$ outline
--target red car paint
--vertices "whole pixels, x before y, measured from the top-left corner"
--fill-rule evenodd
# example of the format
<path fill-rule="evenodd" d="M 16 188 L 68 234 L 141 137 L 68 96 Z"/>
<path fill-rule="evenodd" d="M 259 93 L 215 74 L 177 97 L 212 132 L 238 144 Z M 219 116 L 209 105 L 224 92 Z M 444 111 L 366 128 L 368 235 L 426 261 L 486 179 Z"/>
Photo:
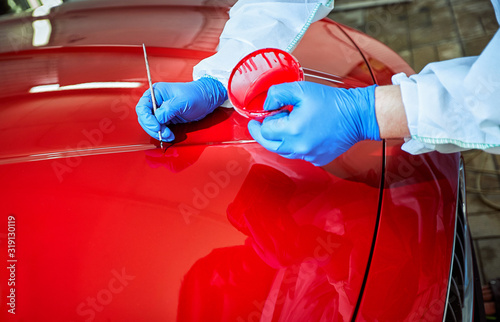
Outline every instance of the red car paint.
<path fill-rule="evenodd" d="M 458 181 L 457 169 L 459 165 L 459 157 L 455 154 L 444 158 L 440 153 L 431 153 L 420 156 L 409 156 L 399 148 L 399 144 L 387 144 L 385 176 L 381 216 L 372 261 L 359 316 L 360 320 L 411 321 L 427 320 L 431 321 L 442 320 L 448 286 L 450 260 L 452 256 L 456 201 Z"/>
<path fill-rule="evenodd" d="M 14 265 L 13 270 L 0 270 L 1 299 L 0 316 L 1 321 L 258 321 L 342 321 L 372 319 L 408 319 L 418 315 L 422 305 L 443 301 L 449 271 L 458 168 L 457 155 L 410 156 L 400 151 L 401 142 L 392 141 L 385 150 L 383 142 L 362 142 L 328 165 L 318 168 L 304 161 L 283 159 L 254 143 L 246 128 L 248 120 L 229 109 L 220 108 L 200 122 L 171 126 L 177 140 L 164 151 L 139 127 L 134 110 L 137 100 L 148 87 L 141 45 L 147 43 L 153 81 L 191 81 L 192 66 L 214 52 L 227 16 L 225 8 L 194 1 L 154 1 L 137 3 L 120 1 L 80 1 L 53 8 L 48 16 L 34 18 L 27 14 L 0 19 L 0 29 L 11 41 L 0 44 L 1 97 L 0 116 L 0 164 L 1 190 L 0 257 L 3 265 Z M 404 61 L 378 42 L 328 20 L 313 24 L 294 54 L 304 68 L 307 80 L 343 87 L 390 83 L 390 75 L 398 71 L 412 72 Z M 33 20 L 49 19 L 53 32 L 47 45 L 39 48 L 32 47 Z"/>

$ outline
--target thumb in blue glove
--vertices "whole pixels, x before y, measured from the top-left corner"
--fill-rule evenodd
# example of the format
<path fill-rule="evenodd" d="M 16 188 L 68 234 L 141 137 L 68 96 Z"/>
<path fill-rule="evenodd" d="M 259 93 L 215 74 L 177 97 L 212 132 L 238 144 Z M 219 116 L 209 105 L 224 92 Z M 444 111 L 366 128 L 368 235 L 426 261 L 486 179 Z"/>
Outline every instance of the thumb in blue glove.
<path fill-rule="evenodd" d="M 170 124 L 183 123 L 200 120 L 210 113 L 227 99 L 227 91 L 220 81 L 209 77 L 205 77 L 195 81 L 184 83 L 168 83 L 162 82 L 153 84 L 156 101 L 159 107 L 153 116 L 153 107 L 151 99 L 151 93 L 148 89 L 139 100 L 136 106 L 136 111 L 139 123 L 146 132 L 155 139 L 159 139 L 158 132 L 160 129 L 163 141 L 172 141 L 175 137 L 173 133 L 166 125 Z"/>
<path fill-rule="evenodd" d="M 368 139 L 375 140 L 380 140 L 380 135 L 375 113 L 375 85 L 364 88 L 342 89 L 304 81 L 299 82 L 287 83 L 272 86 L 269 90 L 264 106 L 264 110 L 274 110 L 286 105 L 290 105 L 294 107 L 290 113 L 286 112 L 267 117 L 262 124 L 254 120 L 250 121 L 248 125 L 250 133 L 255 140 L 268 150 L 279 154 L 284 157 L 294 159 L 303 159 L 319 166 L 327 164 L 346 151 L 357 142 Z"/>

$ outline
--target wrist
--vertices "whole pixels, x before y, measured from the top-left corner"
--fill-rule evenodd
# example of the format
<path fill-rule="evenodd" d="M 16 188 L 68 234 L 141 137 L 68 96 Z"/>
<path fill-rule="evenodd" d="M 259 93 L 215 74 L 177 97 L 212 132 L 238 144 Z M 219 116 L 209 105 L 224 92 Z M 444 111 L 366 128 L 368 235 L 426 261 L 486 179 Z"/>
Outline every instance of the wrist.
<path fill-rule="evenodd" d="M 360 127 L 360 140 L 381 140 L 379 127 L 376 116 L 375 103 L 375 92 L 378 85 L 373 85 L 368 87 L 360 88 L 356 88 L 351 90 L 357 92 L 358 95 L 355 95 L 356 102 L 358 107 Z"/>
<path fill-rule="evenodd" d="M 405 111 L 402 99 L 399 85 L 389 85 L 387 86 L 380 86 L 375 91 L 375 112 L 380 131 L 380 137 L 384 139 L 399 138 L 407 137 L 410 135 Z"/>
<path fill-rule="evenodd" d="M 224 103 L 228 98 L 227 90 L 221 82 L 215 78 L 211 77 L 207 75 L 193 82 L 199 87 L 203 94 L 204 99 L 206 100 L 210 107 L 210 110 L 212 110 Z"/>

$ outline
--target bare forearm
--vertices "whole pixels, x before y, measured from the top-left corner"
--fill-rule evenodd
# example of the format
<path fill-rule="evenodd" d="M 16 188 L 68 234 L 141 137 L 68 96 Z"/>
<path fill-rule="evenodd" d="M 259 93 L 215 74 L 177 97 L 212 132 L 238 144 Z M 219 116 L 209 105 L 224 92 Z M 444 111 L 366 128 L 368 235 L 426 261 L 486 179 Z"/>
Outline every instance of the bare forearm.
<path fill-rule="evenodd" d="M 406 115 L 401 95 L 400 88 L 398 85 L 389 85 L 385 86 L 380 86 L 375 89 L 375 108 L 377 121 L 379 126 L 380 136 L 383 139 L 389 139 L 402 138 L 410 136 L 409 130 L 408 128 Z"/>

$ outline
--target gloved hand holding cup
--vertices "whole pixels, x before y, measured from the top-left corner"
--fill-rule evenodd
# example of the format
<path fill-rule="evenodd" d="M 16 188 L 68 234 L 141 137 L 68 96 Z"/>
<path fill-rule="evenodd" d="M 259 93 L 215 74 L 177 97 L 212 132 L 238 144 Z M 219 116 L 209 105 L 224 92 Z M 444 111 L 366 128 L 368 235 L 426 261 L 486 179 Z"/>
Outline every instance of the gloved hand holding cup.
<path fill-rule="evenodd" d="M 278 110 L 283 106 L 292 105 L 294 109 L 290 112 L 283 112 L 264 119 L 262 123 L 254 120 L 249 122 L 248 127 L 253 138 L 265 148 L 284 157 L 294 159 L 303 159 L 319 166 L 327 164 L 346 151 L 357 142 L 368 139 L 373 140 L 380 140 L 380 134 L 375 112 L 375 85 L 363 88 L 342 89 L 305 81 L 286 83 L 272 86 L 268 92 L 264 107 L 266 111 Z"/>

